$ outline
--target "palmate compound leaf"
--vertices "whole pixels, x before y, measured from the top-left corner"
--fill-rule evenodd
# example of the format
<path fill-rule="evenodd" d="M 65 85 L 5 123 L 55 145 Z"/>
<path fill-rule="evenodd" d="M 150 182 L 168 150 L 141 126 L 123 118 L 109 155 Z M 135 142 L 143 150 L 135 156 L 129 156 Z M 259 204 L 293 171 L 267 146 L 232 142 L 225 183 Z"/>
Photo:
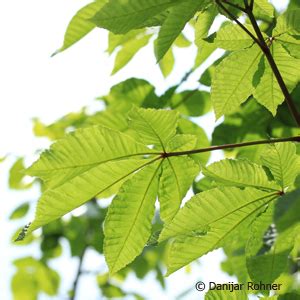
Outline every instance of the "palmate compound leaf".
<path fill-rule="evenodd" d="M 156 45 L 155 50 L 157 61 L 160 61 L 164 56 L 173 43 L 180 34 L 184 28 L 186 24 L 195 14 L 198 11 L 205 8 L 209 2 L 206 0 L 202 0 L 198 1 L 192 0 L 188 0 L 181 3 L 171 8 L 169 14 L 166 19 L 162 25 L 158 36 Z"/>
<path fill-rule="evenodd" d="M 119 187 L 133 173 L 151 162 L 151 158 L 145 159 L 146 152 L 150 155 L 152 151 L 142 144 L 137 142 L 128 136 L 119 132 L 99 126 L 95 126 L 78 130 L 74 133 L 70 134 L 65 138 L 53 144 L 49 151 L 45 151 L 37 162 L 32 165 L 28 170 L 28 175 L 37 176 L 44 180 L 46 185 L 46 189 L 39 200 L 37 206 L 35 219 L 28 230 L 31 231 L 48 223 L 62 216 L 83 204 L 98 195 Z M 25 235 L 21 234 L 20 238 Z"/>
<path fill-rule="evenodd" d="M 264 62 L 265 68 L 264 73 L 260 80 L 259 84 L 257 86 L 253 95 L 256 100 L 261 104 L 267 108 L 273 115 L 276 115 L 278 105 L 280 105 L 284 100 L 284 96 L 282 92 L 275 76 L 266 58 L 264 58 Z M 282 76 L 286 85 L 290 92 L 295 88 L 300 79 L 299 74 L 300 64 L 300 60 L 290 56 L 280 43 L 274 42 L 270 48 L 275 61 Z"/>
<path fill-rule="evenodd" d="M 300 168 L 299 157 L 296 153 L 296 148 L 295 144 L 291 143 L 280 143 L 269 145 L 266 148 L 261 158 L 262 164 L 269 168 L 273 175 L 275 180 L 280 186 L 283 192 L 287 188 L 291 189 L 297 176 L 300 172 Z"/>
<path fill-rule="evenodd" d="M 111 273 L 115 273 L 132 261 L 135 257 L 141 253 L 145 245 L 151 234 L 151 223 L 154 216 L 156 199 L 158 187 L 158 180 L 160 168 L 162 161 L 158 161 L 146 167 L 141 171 L 135 175 L 123 185 L 119 193 L 113 200 L 109 208 L 108 214 L 105 221 L 104 232 L 105 236 L 104 251 L 105 257 Z"/>
<path fill-rule="evenodd" d="M 224 59 L 216 68 L 212 81 L 212 88 L 211 95 L 216 117 L 218 120 L 222 115 L 232 113 L 239 107 L 239 105 L 246 101 L 249 96 L 253 93 L 254 89 L 253 82 L 255 73 L 257 72 L 262 53 L 258 46 L 254 45 L 251 48 L 234 52 Z"/>
<path fill-rule="evenodd" d="M 106 0 L 98 0 L 87 5 L 80 9 L 72 19 L 69 24 L 66 31 L 63 44 L 61 48 L 56 51 L 53 55 L 54 55 L 67 49 L 80 40 L 97 26 L 88 19 L 94 16 L 96 12 L 102 8 L 106 2 Z"/>
<path fill-rule="evenodd" d="M 203 166 L 203 174 L 219 183 L 226 185 L 245 187 L 254 187 L 266 190 L 272 191 L 279 191 L 281 187 L 277 185 L 275 181 L 271 181 L 269 180 L 265 171 L 262 166 L 251 162 L 247 160 L 241 160 L 226 159 L 214 163 L 205 168 Z"/>
<path fill-rule="evenodd" d="M 269 203 L 278 197 L 278 193 L 270 193 L 251 188 L 246 188 L 243 190 L 233 187 L 221 187 L 203 192 L 195 196 L 189 201 L 185 205 L 174 218 L 171 223 L 166 225 L 160 236 L 159 241 L 162 241 L 168 238 L 175 237 L 170 246 L 168 257 L 168 275 L 207 253 L 221 246 L 227 240 L 225 239 L 241 226 L 253 218 Z"/>
<path fill-rule="evenodd" d="M 139 28 L 149 20 L 156 16 L 160 14 L 171 7 L 180 3 L 185 0 L 130 0 L 126 1 L 122 0 L 109 0 L 107 4 L 98 12 L 94 16 L 91 20 L 93 22 L 98 26 L 109 30 L 116 34 L 122 34 L 126 33 L 131 30 Z"/>

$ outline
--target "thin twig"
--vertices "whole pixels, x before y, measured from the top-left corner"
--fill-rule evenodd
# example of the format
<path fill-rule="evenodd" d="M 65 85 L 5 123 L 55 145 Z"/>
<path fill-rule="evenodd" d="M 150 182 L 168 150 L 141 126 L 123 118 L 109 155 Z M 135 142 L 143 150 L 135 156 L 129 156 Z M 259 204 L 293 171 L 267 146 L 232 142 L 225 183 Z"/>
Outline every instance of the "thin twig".
<path fill-rule="evenodd" d="M 79 262 L 76 274 L 76 276 L 73 283 L 73 287 L 71 293 L 70 300 L 75 300 L 76 298 L 76 294 L 79 281 L 81 275 L 83 271 L 82 272 L 82 268 L 84 257 L 86 253 L 87 247 L 85 247 L 82 251 L 82 252 L 79 258 Z"/>
<path fill-rule="evenodd" d="M 175 156 L 189 155 L 201 153 L 206 152 L 212 152 L 212 151 L 228 149 L 239 148 L 249 146 L 259 145 L 266 144 L 270 144 L 288 142 L 300 142 L 300 136 L 293 136 L 295 137 L 279 138 L 271 139 L 247 142 L 234 144 L 229 144 L 214 146 L 186 151 L 176 152 L 166 153 L 162 153 L 161 156 L 163 158 Z"/>

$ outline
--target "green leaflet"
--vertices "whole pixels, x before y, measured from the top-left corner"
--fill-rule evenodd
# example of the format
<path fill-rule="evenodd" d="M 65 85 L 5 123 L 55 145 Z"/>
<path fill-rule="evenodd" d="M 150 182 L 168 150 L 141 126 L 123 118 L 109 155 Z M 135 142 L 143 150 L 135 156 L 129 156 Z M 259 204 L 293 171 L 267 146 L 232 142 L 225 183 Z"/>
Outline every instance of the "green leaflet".
<path fill-rule="evenodd" d="M 205 132 L 201 127 L 189 120 L 182 118 L 180 118 L 178 124 L 178 133 L 186 134 L 195 136 L 197 140 L 196 143 L 195 148 L 205 148 L 210 146 L 210 143 L 207 136 Z M 205 165 L 208 161 L 210 157 L 210 153 L 208 152 L 204 152 L 206 153 L 193 154 L 189 156 L 192 158 L 198 163 Z"/>
<path fill-rule="evenodd" d="M 231 291 L 227 290 L 211 290 L 207 292 L 205 296 L 205 300 L 244 300 L 248 300 L 248 297 L 246 291 L 244 290 Z"/>
<path fill-rule="evenodd" d="M 106 2 L 106 0 L 98 0 L 87 5 L 80 9 L 72 19 L 69 24 L 66 31 L 63 44 L 61 48 L 56 51 L 53 55 L 54 55 L 67 49 L 80 40 L 97 26 L 92 23 L 89 19 L 94 16 L 96 12 L 102 8 Z"/>
<path fill-rule="evenodd" d="M 171 111 L 148 109 L 138 109 L 134 107 L 129 114 L 130 124 L 131 128 L 137 131 L 145 144 L 153 145 L 157 145 L 164 150 L 165 146 L 174 135 L 175 137 L 178 118 L 178 113 L 175 111 Z"/>
<path fill-rule="evenodd" d="M 274 181 L 270 182 L 262 166 L 252 163 L 246 160 L 238 160 L 226 159 L 212 164 L 207 167 L 203 167 L 203 174 L 219 183 L 226 185 L 245 187 L 254 187 L 272 191 L 277 191 L 281 189 Z"/>
<path fill-rule="evenodd" d="M 113 130 L 98 126 L 94 126 L 85 129 L 81 129 L 52 145 L 49 151 L 44 152 L 39 160 L 28 169 L 28 174 L 41 177 L 46 183 L 47 189 L 43 194 L 40 199 L 37 206 L 35 219 L 30 228 L 31 231 L 52 221 L 60 217 L 76 208 L 95 197 L 99 194 L 107 192 L 119 186 L 133 173 L 151 162 L 153 160 L 142 158 L 146 153 L 151 154 L 151 150 L 145 146 L 136 142 L 128 136 Z"/>
<path fill-rule="evenodd" d="M 264 58 L 265 71 L 259 82 L 253 95 L 256 100 L 261 104 L 265 106 L 273 115 L 276 115 L 278 105 L 279 105 L 284 101 L 284 97 L 281 90 L 276 78 L 266 58 Z M 289 55 L 282 46 L 281 44 L 274 42 L 271 47 L 272 54 L 280 72 L 284 80 L 286 85 L 290 92 L 294 89 L 296 85 L 299 81 L 299 76 L 300 60 L 294 58 Z"/>
<path fill-rule="evenodd" d="M 87 128 L 78 130 L 53 144 L 49 151 L 45 151 L 37 162 L 36 162 L 27 170 L 27 174 L 33 176 L 37 176 L 44 180 L 51 186 L 55 186 L 65 181 L 65 178 L 77 176 L 81 173 L 93 168 L 102 163 L 115 160 L 141 156 L 153 152 L 144 145 L 137 142 L 130 137 L 117 131 L 100 126 L 94 126 Z"/>
<path fill-rule="evenodd" d="M 25 183 L 24 180 L 25 175 L 24 159 L 22 158 L 18 158 L 20 159 L 17 159 L 11 168 L 9 172 L 9 185 L 10 189 L 12 189 L 21 190 L 30 188 L 32 186 L 32 182 L 28 183 Z"/>
<path fill-rule="evenodd" d="M 280 42 L 282 45 L 292 57 L 294 57 L 300 59 L 300 40 L 288 34 L 281 34 L 276 40 Z"/>
<path fill-rule="evenodd" d="M 56 296 L 59 288 L 60 278 L 58 273 L 52 269 L 47 266 L 44 262 L 37 260 L 31 257 L 24 257 L 14 261 L 14 265 L 17 269 L 16 273 L 12 279 L 12 290 L 14 299 L 16 300 L 37 299 L 40 292 L 45 293 L 50 296 Z"/>
<path fill-rule="evenodd" d="M 271 195 L 269 193 L 252 188 L 246 188 L 244 191 L 235 187 L 218 187 L 198 194 L 191 198 L 177 214 L 170 224 L 167 224 L 161 233 L 159 240 L 162 241 L 172 237 L 183 236 L 191 235 L 189 236 L 197 235 L 197 232 L 208 230 L 212 223 L 227 217 L 238 212 L 238 210 L 258 201 L 266 196 Z"/>
<path fill-rule="evenodd" d="M 222 115 L 232 113 L 254 92 L 253 79 L 255 74 L 258 69 L 258 65 L 262 55 L 260 48 L 255 45 L 248 49 L 234 52 L 224 59 L 216 68 L 212 82 L 212 89 L 211 94 L 213 105 L 217 119 L 221 117 Z"/>
<path fill-rule="evenodd" d="M 296 9 L 294 10 L 290 10 L 283 14 L 279 16 L 277 20 L 277 24 L 273 32 L 273 36 L 277 37 L 278 36 L 285 33 L 294 34 L 299 34 L 300 32 L 300 9 Z"/>
<path fill-rule="evenodd" d="M 285 236 L 280 238 L 282 239 L 277 241 L 273 247 L 270 252 L 262 255 L 257 255 L 247 259 L 247 266 L 250 277 L 255 282 L 271 283 L 280 276 L 281 273 L 286 269 L 288 260 L 288 256 L 294 246 L 292 242 L 295 237 L 294 235 L 289 236 L 291 237 Z"/>
<path fill-rule="evenodd" d="M 205 0 L 197 1 L 191 0 L 187 0 L 171 8 L 169 13 L 166 19 L 162 25 L 158 36 L 155 51 L 157 61 L 160 61 L 164 56 L 168 50 L 184 28 L 187 22 L 194 16 L 196 12 L 202 8 L 204 8 L 207 4 Z"/>
<path fill-rule="evenodd" d="M 131 107 L 131 103 L 139 107 L 142 106 L 147 106 L 147 103 L 151 102 L 152 105 L 160 100 L 157 96 L 156 97 L 154 86 L 145 80 L 135 78 L 131 78 L 126 80 L 119 83 L 111 88 L 110 93 L 106 96 L 100 97 L 100 99 L 103 99 L 108 106 L 113 106 L 114 108 L 119 110 L 119 108 L 125 106 L 126 110 Z"/>
<path fill-rule="evenodd" d="M 112 32 L 116 34 L 123 34 L 133 29 L 139 28 L 139 27 L 152 18 L 176 4 L 177 4 L 183 1 L 181 0 L 130 0 L 126 1 L 120 0 L 110 0 L 99 12 L 97 12 L 91 20 L 93 22 L 99 27 L 105 28 Z"/>
<path fill-rule="evenodd" d="M 272 4 L 267 0 L 255 0 L 254 3 L 254 14 L 256 14 L 270 17 L 274 17 L 274 8 Z"/>
<path fill-rule="evenodd" d="M 159 195 L 160 207 L 160 214 L 162 219 L 165 223 L 169 223 L 177 213 L 180 207 L 182 200 L 186 194 L 192 183 L 194 179 L 199 172 L 199 168 L 195 161 L 188 157 L 169 157 L 164 160 L 162 166 L 162 173 L 160 177 Z"/>
<path fill-rule="evenodd" d="M 299 159 L 296 153 L 296 146 L 292 143 L 278 143 L 280 144 L 275 144 L 267 146 L 266 149 L 262 155 L 262 164 L 269 168 L 278 184 L 280 185 L 283 192 L 287 188 L 291 189 L 293 187 L 296 177 L 300 172 L 299 163 Z"/>
<path fill-rule="evenodd" d="M 11 214 L 9 218 L 10 220 L 14 220 L 22 218 L 27 214 L 30 208 L 30 206 L 28 202 L 24 202 L 24 203 L 17 207 Z"/>
<path fill-rule="evenodd" d="M 213 42 L 215 45 L 217 47 L 232 51 L 234 50 L 238 50 L 250 47 L 252 44 L 253 46 L 253 41 L 251 37 L 237 25 L 233 24 L 228 24 L 220 29 L 217 33 L 216 37 Z M 248 25 L 244 26 L 251 32 L 255 34 L 255 32 L 253 32 L 252 26 Z"/>
<path fill-rule="evenodd" d="M 175 64 L 175 59 L 172 48 L 170 48 L 165 55 L 159 62 L 159 67 L 162 73 L 165 78 L 169 76 L 173 69 Z M 156 40 L 154 44 L 155 46 L 156 42 Z"/>
<path fill-rule="evenodd" d="M 159 240 L 162 241 L 168 238 L 176 236 L 171 245 L 168 254 L 168 275 L 205 254 L 221 246 L 225 242 L 226 238 L 251 218 L 255 217 L 265 205 L 277 197 L 275 193 L 271 194 L 251 188 L 247 188 L 243 190 L 231 187 L 218 188 L 201 193 L 193 197 L 179 212 L 170 224 L 166 225 L 162 232 Z"/>
<path fill-rule="evenodd" d="M 291 250 L 293 243 L 291 243 L 291 239 L 286 236 L 283 244 L 282 236 L 277 239 L 275 235 L 275 245 L 272 246 L 272 240 L 274 237 L 271 236 L 272 232 L 277 233 L 276 227 L 274 226 L 270 230 L 270 225 L 273 221 L 273 204 L 265 212 L 254 221 L 251 227 L 251 235 L 246 248 L 246 253 L 247 257 L 246 259 L 248 272 L 253 282 L 259 283 L 261 281 L 264 283 L 272 283 L 286 268 L 288 255 Z M 269 242 L 267 238 L 266 232 L 269 232 Z"/>
<path fill-rule="evenodd" d="M 203 39 L 207 37 L 207 36 L 210 29 L 214 21 L 216 16 L 218 13 L 216 7 L 216 6 L 211 5 L 213 6 L 208 7 L 205 11 L 200 12 L 197 17 L 197 21 L 195 25 L 195 43 L 198 48 L 198 51 L 195 64 L 195 68 L 202 64 L 212 53 L 215 49 L 215 45 L 207 42 Z"/>
<path fill-rule="evenodd" d="M 112 188 L 116 185 L 118 187 L 135 172 L 154 161 L 142 159 L 139 160 L 133 159 L 128 160 L 120 161 L 111 161 L 101 164 L 99 164 L 88 170 L 75 175 L 70 178 L 66 178 L 58 185 L 47 189 L 40 198 L 36 210 L 35 220 L 30 226 L 29 232 L 30 232 L 52 221 L 59 218 L 97 196 L 99 196 Z"/>
<path fill-rule="evenodd" d="M 170 106 L 180 112 L 181 114 L 189 116 L 201 116 L 206 114 L 211 108 L 210 93 L 204 91 L 194 90 L 187 90 L 189 91 L 184 91 L 180 93 L 176 94 L 171 98 L 171 102 Z"/>
<path fill-rule="evenodd" d="M 129 63 L 129 62 L 136 54 L 139 50 L 147 45 L 151 36 L 152 35 L 143 35 L 141 36 L 137 36 L 133 39 L 126 42 L 117 54 L 115 61 L 114 67 L 111 75 L 113 75 L 116 73 Z"/>
<path fill-rule="evenodd" d="M 118 195 L 113 200 L 112 204 L 110 205 L 108 214 L 106 218 L 104 230 L 105 238 L 104 250 L 105 258 L 109 267 L 110 273 L 115 273 L 133 260 L 136 256 L 140 254 L 151 234 L 151 223 L 154 216 L 155 208 L 155 203 L 158 186 L 158 172 L 161 162 L 157 162 L 146 167 L 123 185 Z"/>
<path fill-rule="evenodd" d="M 172 138 L 168 143 L 166 147 L 166 151 L 169 152 L 175 152 L 191 150 L 195 149 L 197 142 L 197 138 L 195 135 L 187 134 L 178 134 Z"/>

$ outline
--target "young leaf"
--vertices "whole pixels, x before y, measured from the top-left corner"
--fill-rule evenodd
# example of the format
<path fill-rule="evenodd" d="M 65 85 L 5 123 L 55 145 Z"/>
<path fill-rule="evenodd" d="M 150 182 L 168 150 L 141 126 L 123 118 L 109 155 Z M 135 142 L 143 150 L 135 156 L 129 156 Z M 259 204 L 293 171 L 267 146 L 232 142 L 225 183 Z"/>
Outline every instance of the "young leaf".
<path fill-rule="evenodd" d="M 199 173 L 199 168 L 195 161 L 187 157 L 172 157 L 164 159 L 162 166 L 162 173 L 160 177 L 159 195 L 160 207 L 160 214 L 162 219 L 165 223 L 169 223 L 177 213 L 180 207 L 182 201 L 197 174 Z"/>
<path fill-rule="evenodd" d="M 219 188 L 201 193 L 191 199 L 177 215 L 170 224 L 165 227 L 161 234 L 160 240 L 170 237 L 175 236 L 175 240 L 171 244 L 168 255 L 168 275 L 205 254 L 221 246 L 226 240 L 228 236 L 235 233 L 242 226 L 253 219 L 266 205 L 275 199 L 278 195 L 264 192 L 251 188 L 247 188 L 244 190 L 228 187 L 226 188 Z"/>
<path fill-rule="evenodd" d="M 106 0 L 98 0 L 85 6 L 79 10 L 70 22 L 68 26 L 64 37 L 64 41 L 62 47 L 55 52 L 54 55 L 67 49 L 80 40 L 97 26 L 92 23 L 89 19 L 94 16 L 96 12 L 102 8 L 106 2 Z"/>
<path fill-rule="evenodd" d="M 157 40 L 155 52 L 157 61 L 161 60 L 167 52 L 168 50 L 184 28 L 186 24 L 195 14 L 199 10 L 203 8 L 208 4 L 206 0 L 197 1 L 191 0 L 187 0 L 171 8 L 169 14 L 164 22 L 161 27 Z"/>
<path fill-rule="evenodd" d="M 259 103 L 263 105 L 274 115 L 276 115 L 278 105 L 280 105 L 284 100 L 284 96 L 281 90 L 273 71 L 270 66 L 266 58 L 264 58 L 265 71 L 259 83 L 256 88 L 253 96 Z M 290 56 L 280 44 L 275 42 L 271 47 L 272 54 L 282 76 L 290 92 L 293 90 L 299 81 L 299 75 L 298 71 L 300 67 L 300 60 L 294 58 Z"/>
<path fill-rule="evenodd" d="M 149 109 L 142 109 L 134 107 L 129 113 L 130 123 L 131 128 L 137 131 L 145 144 L 154 145 L 158 145 L 160 148 L 165 149 L 165 146 L 174 135 L 175 137 L 178 118 L 178 113 L 174 111 L 159 110 Z"/>
<path fill-rule="evenodd" d="M 104 250 L 105 258 L 109 267 L 110 273 L 114 273 L 121 269 L 132 261 L 135 257 L 141 253 L 145 245 L 151 234 L 151 223 L 154 216 L 155 208 L 155 203 L 158 186 L 158 171 L 162 162 L 157 162 L 146 167 L 134 176 L 122 186 L 120 191 L 117 196 L 113 199 L 112 203 L 109 208 L 108 214 L 105 221 L 104 231 L 105 237 Z"/>
<path fill-rule="evenodd" d="M 299 163 L 299 159 L 296 153 L 296 146 L 292 143 L 280 143 L 267 146 L 265 151 L 262 155 L 262 164 L 269 168 L 278 184 L 280 185 L 283 191 L 287 188 L 291 188 L 293 185 L 297 175 L 300 173 Z"/>
<path fill-rule="evenodd" d="M 171 7 L 183 1 L 184 0 L 130 0 L 126 1 L 120 0 L 110 0 L 101 10 L 97 12 L 91 20 L 93 22 L 98 26 L 109 30 L 116 34 L 123 34 L 133 29 L 140 28 L 146 22 L 157 15 Z"/>
<path fill-rule="evenodd" d="M 203 174 L 208 177 L 222 184 L 227 185 L 237 186 L 244 187 L 254 187 L 263 189 L 277 191 L 281 188 L 274 182 L 269 181 L 264 169 L 260 166 L 249 161 L 245 160 L 238 160 L 226 159 L 212 164 L 207 167 L 203 167 Z"/>
<path fill-rule="evenodd" d="M 238 50 L 250 47 L 252 44 L 253 46 L 253 41 L 251 37 L 237 25 L 231 24 L 230 24 L 221 28 L 217 33 L 216 37 L 213 42 L 216 46 L 217 47 L 227 50 L 233 51 L 234 50 Z M 245 26 L 249 31 L 253 33 L 253 28 L 249 25 L 245 25 Z"/>
<path fill-rule="evenodd" d="M 253 83 L 253 77 L 258 69 L 258 65 L 262 55 L 261 51 L 258 46 L 255 45 L 248 49 L 234 52 L 223 60 L 216 68 L 212 82 L 212 88 L 211 95 L 214 108 L 217 119 L 221 117 L 222 115 L 232 113 L 251 95 L 254 90 Z"/>

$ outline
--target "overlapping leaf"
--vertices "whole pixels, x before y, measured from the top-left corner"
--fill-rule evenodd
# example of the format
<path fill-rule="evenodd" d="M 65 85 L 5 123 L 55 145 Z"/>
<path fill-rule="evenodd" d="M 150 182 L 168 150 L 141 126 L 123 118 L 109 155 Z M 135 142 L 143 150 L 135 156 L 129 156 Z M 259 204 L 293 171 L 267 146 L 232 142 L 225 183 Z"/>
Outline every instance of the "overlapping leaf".
<path fill-rule="evenodd" d="M 162 220 L 166 223 L 172 220 L 178 211 L 180 207 L 182 200 L 186 194 L 192 183 L 199 171 L 199 167 L 197 165 L 194 160 L 186 157 L 171 157 L 166 159 L 165 159 L 162 165 L 162 174 L 160 178 L 159 198 L 160 204 L 160 213 Z"/>
<path fill-rule="evenodd" d="M 146 167 L 123 185 L 118 195 L 113 200 L 108 212 L 105 222 L 104 234 L 105 234 L 104 254 L 111 273 L 115 273 L 125 266 L 141 253 L 151 233 L 151 223 L 154 216 L 155 208 L 155 204 L 158 186 L 158 181 L 159 169 L 161 162 L 157 162 Z"/>
<path fill-rule="evenodd" d="M 217 47 L 232 51 L 250 47 L 253 43 L 253 41 L 251 37 L 237 25 L 231 24 L 223 27 L 217 32 L 216 37 L 213 42 Z M 251 26 L 247 25 L 245 25 L 245 26 L 249 31 L 253 33 L 253 30 Z"/>
<path fill-rule="evenodd" d="M 254 97 L 259 103 L 263 105 L 274 115 L 276 114 L 277 108 L 284 100 L 284 96 L 272 69 L 269 64 L 265 57 L 264 62 L 265 68 L 264 73 L 258 84 L 254 93 Z M 277 43 L 272 45 L 271 50 L 276 63 L 281 74 L 289 91 L 293 90 L 299 81 L 299 76 L 300 60 L 291 57 L 281 45 Z"/>
<path fill-rule="evenodd" d="M 171 8 L 166 20 L 163 23 L 159 33 L 156 45 L 156 57 L 159 62 L 163 57 L 184 28 L 186 24 L 195 14 L 199 10 L 204 8 L 207 4 L 206 0 L 197 1 L 191 0 L 187 0 Z"/>
<path fill-rule="evenodd" d="M 258 69 L 259 62 L 262 56 L 261 50 L 256 45 L 248 49 L 234 52 L 224 59 L 216 68 L 212 82 L 212 90 L 211 95 L 216 117 L 217 118 L 221 117 L 224 114 L 232 113 L 251 95 L 254 90 L 253 81 L 254 76 Z"/>
<path fill-rule="evenodd" d="M 170 247 L 168 257 L 168 275 L 205 254 L 221 246 L 225 242 L 227 237 L 235 232 L 239 227 L 244 225 L 257 215 L 264 206 L 275 198 L 276 194 L 271 194 L 251 188 L 247 188 L 243 191 L 236 188 L 228 187 L 224 188 L 218 188 L 204 192 L 192 198 L 176 216 L 170 224 L 165 227 L 161 234 L 160 241 L 170 237 L 176 237 Z"/>
<path fill-rule="evenodd" d="M 144 110 L 133 108 L 129 115 L 130 120 L 131 119 L 135 121 L 130 122 L 130 126 L 139 133 L 140 136 L 144 143 L 150 145 L 157 145 L 164 150 L 164 144 L 165 146 L 174 135 L 175 137 L 178 118 L 178 114 L 174 111 L 153 110 L 153 109 Z"/>
<path fill-rule="evenodd" d="M 280 143 L 268 146 L 262 156 L 262 163 L 270 169 L 275 179 L 284 191 L 287 188 L 292 188 L 295 180 L 300 171 L 299 164 L 299 159 L 296 153 L 296 146 L 292 143 Z"/>
<path fill-rule="evenodd" d="M 138 28 L 150 19 L 171 7 L 184 1 L 181 0 L 130 0 L 126 1 L 120 0 L 110 0 L 91 20 L 98 26 L 109 30 L 116 34 L 123 34 L 133 29 Z"/>
<path fill-rule="evenodd" d="M 263 168 L 263 167 L 246 160 L 237 160 L 227 159 L 212 164 L 206 168 L 203 168 L 203 174 L 208 177 L 222 184 L 226 185 L 239 186 L 243 187 L 247 186 L 276 191 L 280 190 L 280 187 L 274 182 L 269 181 L 269 180 Z"/>

